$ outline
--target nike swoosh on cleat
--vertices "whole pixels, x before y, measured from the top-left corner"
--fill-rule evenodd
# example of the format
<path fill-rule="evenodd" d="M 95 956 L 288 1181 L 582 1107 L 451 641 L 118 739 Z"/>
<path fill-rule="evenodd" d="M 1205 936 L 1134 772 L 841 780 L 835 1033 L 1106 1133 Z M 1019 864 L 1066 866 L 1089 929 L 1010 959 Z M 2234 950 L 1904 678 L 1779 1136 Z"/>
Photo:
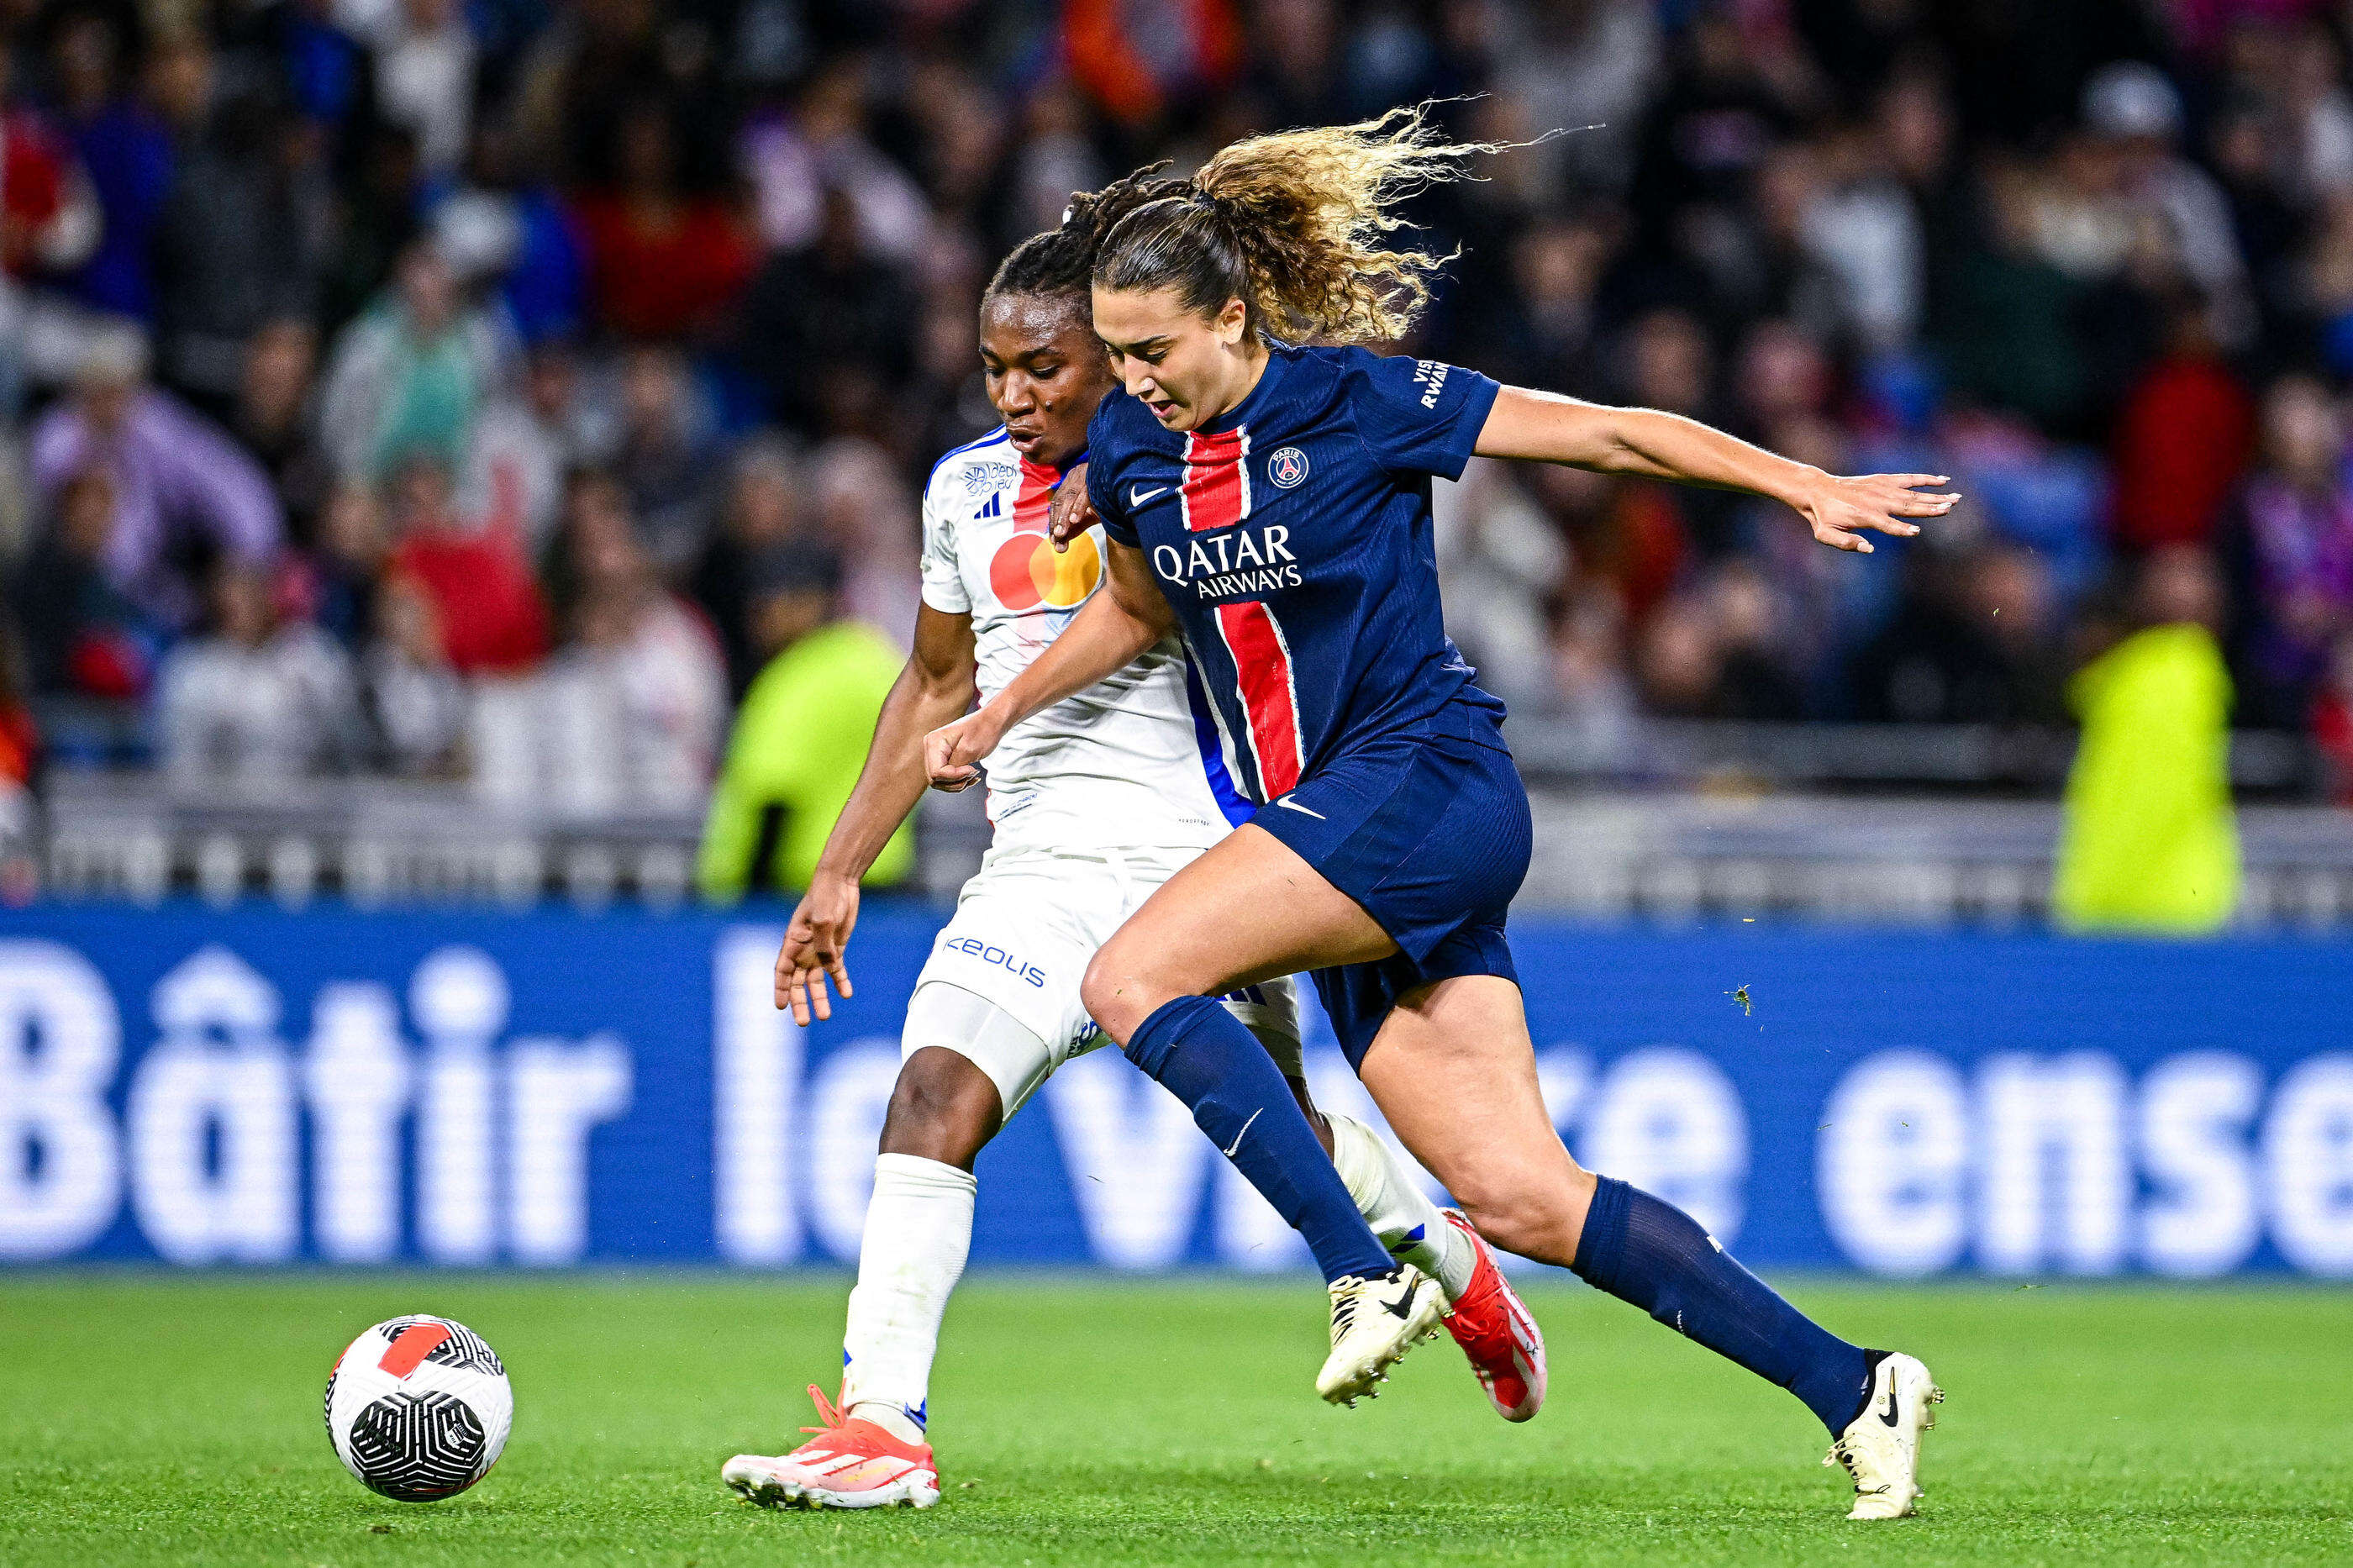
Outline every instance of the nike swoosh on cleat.
<path fill-rule="evenodd" d="M 1263 1107 L 1252 1112 L 1250 1118 L 1247 1120 L 1231 1145 L 1223 1151 L 1224 1156 L 1229 1159 L 1233 1158 L 1250 1126 L 1263 1111 Z"/>
<path fill-rule="evenodd" d="M 1400 1295 L 1396 1300 L 1383 1303 L 1383 1310 L 1403 1320 L 1409 1318 L 1415 1292 L 1410 1285 L 1403 1289 Z"/>
<path fill-rule="evenodd" d="M 1887 1409 L 1879 1416 L 1883 1423 L 1892 1428 L 1899 1425 L 1897 1406 L 1897 1391 L 1894 1378 L 1892 1373 L 1887 1398 Z"/>
<path fill-rule="evenodd" d="M 1329 820 L 1323 815 L 1298 804 L 1286 796 L 1278 799 L 1274 804 L 1307 815 L 1319 820 Z"/>
<path fill-rule="evenodd" d="M 1130 507 L 1140 506 L 1158 495 L 1166 492 L 1168 487 L 1162 486 L 1146 489 L 1139 487 L 1131 489 Z"/>

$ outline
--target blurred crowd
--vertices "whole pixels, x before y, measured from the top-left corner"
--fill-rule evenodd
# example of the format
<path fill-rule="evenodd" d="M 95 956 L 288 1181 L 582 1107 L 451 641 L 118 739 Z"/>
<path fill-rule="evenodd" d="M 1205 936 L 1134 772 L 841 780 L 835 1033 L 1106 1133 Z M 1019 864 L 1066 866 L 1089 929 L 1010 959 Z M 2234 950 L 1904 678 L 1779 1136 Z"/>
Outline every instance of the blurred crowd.
<path fill-rule="evenodd" d="M 869 713 L 914 616 L 918 496 L 934 457 L 993 426 L 972 345 L 977 292 L 1006 247 L 1057 219 L 1070 194 L 1162 157 L 1184 169 L 1233 136 L 1439 97 L 1455 134 L 1525 144 L 1418 207 L 1426 244 L 1461 252 L 1410 351 L 1543 388 L 1686 412 L 1830 468 L 1950 475 L 1969 502 L 1927 538 L 1859 559 L 1820 550 L 1788 515 L 1735 498 L 1565 471 L 1479 464 L 1440 501 L 1453 630 L 1493 689 L 1611 753 L 1642 716 L 2019 723 L 2064 720 L 2068 675 L 2158 601 L 2210 624 L 2229 655 L 2238 722 L 2305 731 L 2353 757 L 2353 493 L 2344 389 L 2353 374 L 2353 6 L 2319 0 L 0 0 L 0 770 L 153 763 L 194 789 L 354 772 L 468 778 L 485 799 L 584 814 L 700 809 L 725 764 L 730 719 L 759 679 L 848 684 Z M 847 626 L 871 640 L 791 665 L 794 649 Z"/>

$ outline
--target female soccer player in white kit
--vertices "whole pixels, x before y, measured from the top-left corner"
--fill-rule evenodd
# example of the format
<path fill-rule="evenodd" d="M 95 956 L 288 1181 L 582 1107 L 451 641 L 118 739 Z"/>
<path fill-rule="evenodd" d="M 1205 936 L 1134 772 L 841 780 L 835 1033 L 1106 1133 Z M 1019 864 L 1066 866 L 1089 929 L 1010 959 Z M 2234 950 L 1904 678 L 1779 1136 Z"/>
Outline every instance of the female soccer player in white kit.
<path fill-rule="evenodd" d="M 839 1408 L 810 1388 L 825 1425 L 792 1454 L 732 1458 L 722 1475 L 741 1494 L 771 1506 L 926 1507 L 938 1500 L 938 1472 L 926 1436 L 928 1377 L 944 1310 L 969 1251 L 978 1150 L 1060 1064 L 1104 1041 L 1081 1001 L 1081 981 L 1096 950 L 1153 891 L 1252 811 L 1228 777 L 1211 721 L 1179 643 L 1171 637 L 1104 681 L 1039 713 L 1010 731 L 987 770 L 994 844 L 935 944 L 910 1002 L 848 1319 Z M 791 923 L 777 963 L 777 1001 L 803 1023 L 830 1015 L 827 984 L 851 993 L 842 953 L 857 918 L 860 878 L 926 788 L 923 737 L 1018 676 L 1100 585 L 1101 542 L 1090 532 L 1060 552 L 1048 542 L 1048 505 L 1063 471 L 1082 457 L 1088 421 L 1115 381 L 1091 323 L 1089 281 L 1095 241 L 1134 202 L 1109 203 L 1081 197 L 1059 230 L 1026 241 L 1002 265 L 981 307 L 981 356 L 1003 429 L 944 457 L 932 473 L 923 501 L 923 600 L 913 658 L 883 709 L 866 765 Z M 1541 1405 L 1545 1377 L 1542 1337 L 1467 1220 L 1437 1209 L 1370 1128 L 1331 1114 L 1318 1127 L 1366 1222 L 1397 1258 L 1437 1279 L 1451 1307 L 1446 1321 L 1500 1415 L 1525 1421 Z M 1293 983 L 1282 978 L 1225 999 L 1264 1044 L 1308 1112 Z"/>

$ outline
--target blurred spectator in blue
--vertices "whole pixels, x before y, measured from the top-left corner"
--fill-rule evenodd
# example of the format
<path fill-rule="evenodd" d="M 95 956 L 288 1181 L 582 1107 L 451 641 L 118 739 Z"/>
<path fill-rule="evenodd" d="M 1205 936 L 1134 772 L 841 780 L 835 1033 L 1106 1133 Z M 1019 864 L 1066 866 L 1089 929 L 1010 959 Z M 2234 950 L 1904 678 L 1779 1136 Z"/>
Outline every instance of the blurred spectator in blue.
<path fill-rule="evenodd" d="M 2353 628 L 2353 486 L 2347 481 L 2344 409 L 2324 386 L 2305 376 L 2288 376 L 2275 383 L 2263 399 L 2262 458 L 2239 495 L 2227 543 L 2242 620 L 2238 641 L 2247 720 L 2266 726 L 2298 727 L 2307 716 L 2314 688 L 2337 637 Z"/>
<path fill-rule="evenodd" d="M 60 25 L 52 47 L 59 112 L 69 137 L 96 194 L 103 218 L 96 248 L 66 282 L 73 295 L 97 310 L 152 323 L 157 310 L 152 257 L 157 221 L 174 179 L 172 129 L 140 95 L 121 89 L 124 42 L 109 18 L 93 12 L 70 15 Z"/>
<path fill-rule="evenodd" d="M 106 539 L 103 562 L 111 584 L 167 625 L 183 626 L 194 617 L 196 600 L 184 570 L 185 562 L 218 552 L 259 567 L 275 556 L 283 538 L 282 515 L 267 476 L 245 450 L 169 394 L 146 384 L 146 349 L 134 329 L 125 327 L 91 337 L 71 397 L 55 405 L 33 428 L 30 443 L 33 477 L 43 490 L 57 497 L 69 480 L 93 468 L 104 469 L 114 489 L 113 521 Z"/>
<path fill-rule="evenodd" d="M 51 521 L 14 576 L 14 608 L 24 639 L 28 692 L 35 696 L 83 698 L 110 702 L 131 702 L 144 699 L 170 629 L 117 585 L 109 570 L 112 542 L 121 521 L 115 483 L 104 468 L 92 464 L 69 474 L 57 485 Z"/>

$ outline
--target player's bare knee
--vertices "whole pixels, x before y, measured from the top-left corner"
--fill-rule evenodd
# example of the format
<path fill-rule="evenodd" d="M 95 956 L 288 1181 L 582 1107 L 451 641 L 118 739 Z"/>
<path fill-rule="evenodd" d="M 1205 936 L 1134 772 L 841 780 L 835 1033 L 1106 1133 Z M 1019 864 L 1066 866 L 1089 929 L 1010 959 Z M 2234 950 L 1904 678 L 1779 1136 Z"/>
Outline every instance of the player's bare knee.
<path fill-rule="evenodd" d="M 1166 997 L 1158 995 L 1138 966 L 1128 962 L 1115 943 L 1099 952 L 1089 964 L 1082 980 L 1081 1001 L 1091 1017 L 1123 1048 L 1135 1031 Z"/>
<path fill-rule="evenodd" d="M 914 1052 L 902 1067 L 886 1114 L 879 1152 L 930 1159 L 967 1170 L 1002 1120 L 998 1092 L 993 1081 L 971 1059 L 945 1047 L 927 1047 Z"/>

